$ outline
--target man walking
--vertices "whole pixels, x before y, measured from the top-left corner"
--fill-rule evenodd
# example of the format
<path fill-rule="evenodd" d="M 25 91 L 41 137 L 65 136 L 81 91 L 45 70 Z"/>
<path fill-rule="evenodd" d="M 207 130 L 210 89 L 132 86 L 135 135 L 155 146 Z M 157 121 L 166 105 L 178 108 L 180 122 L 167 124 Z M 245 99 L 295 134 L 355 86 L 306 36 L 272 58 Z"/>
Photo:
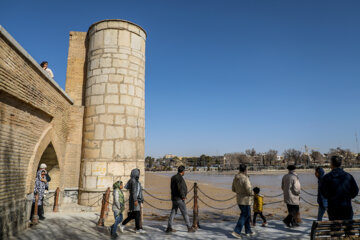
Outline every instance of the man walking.
<path fill-rule="evenodd" d="M 241 232 L 244 225 L 245 227 L 245 234 L 248 236 L 254 235 L 254 233 L 251 229 L 250 223 L 251 219 L 251 213 L 250 206 L 252 202 L 252 189 L 251 184 L 249 178 L 247 174 L 247 166 L 244 164 L 240 164 L 240 171 L 234 178 L 232 185 L 232 191 L 237 194 L 237 202 L 241 211 L 239 219 L 232 235 L 237 238 L 241 238 Z"/>
<path fill-rule="evenodd" d="M 288 174 L 284 175 L 283 179 L 282 180 L 282 188 L 284 195 L 284 201 L 287 205 L 288 212 L 288 216 L 283 220 L 287 227 L 295 227 L 300 225 L 296 222 L 296 217 L 299 211 L 300 195 L 301 187 L 299 179 L 295 171 L 296 168 L 295 165 L 290 165 L 286 168 L 289 170 Z"/>
<path fill-rule="evenodd" d="M 352 207 L 351 200 L 357 196 L 359 189 L 357 184 L 352 175 L 346 172 L 340 168 L 342 162 L 342 158 L 338 156 L 331 156 L 331 167 L 332 171 L 325 175 L 322 180 L 321 189 L 320 189 L 323 196 L 328 199 L 328 212 L 329 220 L 349 220 L 353 218 L 353 211 Z"/>
<path fill-rule="evenodd" d="M 187 187 L 183 177 L 185 173 L 185 167 L 183 166 L 179 166 L 178 169 L 178 173 L 171 178 L 171 192 L 172 208 L 171 213 L 168 220 L 168 226 L 165 233 L 169 233 L 176 232 L 176 230 L 172 228 L 173 222 L 176 213 L 179 208 L 183 217 L 189 232 L 195 232 L 195 229 L 191 227 L 188 215 L 187 214 L 186 204 L 185 201 L 187 193 Z"/>

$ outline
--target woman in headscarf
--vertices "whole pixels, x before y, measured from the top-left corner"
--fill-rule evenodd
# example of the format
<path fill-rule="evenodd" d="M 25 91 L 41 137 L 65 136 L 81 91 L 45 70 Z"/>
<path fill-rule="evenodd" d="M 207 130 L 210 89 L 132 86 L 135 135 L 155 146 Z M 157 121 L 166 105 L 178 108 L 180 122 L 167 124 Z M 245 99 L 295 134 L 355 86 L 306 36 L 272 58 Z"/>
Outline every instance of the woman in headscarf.
<path fill-rule="evenodd" d="M 320 167 L 317 167 L 315 171 L 315 175 L 318 179 L 318 189 L 317 202 L 319 206 L 318 211 L 317 221 L 322 221 L 323 216 L 328 206 L 328 204 L 327 200 L 321 193 L 320 188 L 321 190 L 322 178 L 324 177 L 325 173 L 324 169 Z"/>
<path fill-rule="evenodd" d="M 118 237 L 117 236 L 116 232 L 118 224 L 122 223 L 123 217 L 123 212 L 125 208 L 125 206 L 124 195 L 122 191 L 123 187 L 123 183 L 122 181 L 118 181 L 113 184 L 113 204 L 112 209 L 114 214 L 115 222 L 110 228 L 111 232 L 111 236 L 114 238 Z M 124 227 L 120 226 L 120 232 L 123 232 L 123 228 Z"/>
<path fill-rule="evenodd" d="M 34 196 L 31 214 L 30 218 L 32 218 L 34 211 L 35 204 L 38 204 L 38 213 L 41 213 L 43 212 L 43 202 L 42 200 L 44 196 L 45 190 L 48 186 L 48 184 L 46 178 L 46 170 L 42 169 L 40 169 L 37 173 L 34 190 Z M 38 201 L 39 202 L 35 203 L 35 194 L 38 193 Z M 44 220 L 45 218 L 45 217 L 39 214 L 38 214 L 40 220 Z"/>
<path fill-rule="evenodd" d="M 144 229 L 140 229 L 140 204 L 144 201 L 142 191 L 142 187 L 140 181 L 139 183 L 140 174 L 140 170 L 136 168 L 131 171 L 131 174 L 130 179 L 125 186 L 125 188 L 129 190 L 129 208 L 128 217 L 122 222 L 122 226 L 126 225 L 131 220 L 135 219 L 136 231 L 140 233 L 145 233 Z"/>

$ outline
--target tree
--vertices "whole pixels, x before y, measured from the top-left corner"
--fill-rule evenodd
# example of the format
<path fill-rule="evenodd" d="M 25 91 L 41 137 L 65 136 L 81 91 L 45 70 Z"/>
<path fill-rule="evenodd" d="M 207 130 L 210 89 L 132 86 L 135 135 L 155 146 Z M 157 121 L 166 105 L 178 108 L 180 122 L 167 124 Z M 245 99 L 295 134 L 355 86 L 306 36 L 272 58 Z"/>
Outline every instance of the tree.
<path fill-rule="evenodd" d="M 253 157 L 257 156 L 256 155 L 256 151 L 253 147 L 252 149 L 249 149 L 245 150 L 246 155 Z"/>
<path fill-rule="evenodd" d="M 153 162 L 154 164 L 155 159 L 150 156 L 147 156 L 145 159 L 145 163 L 147 167 L 151 169 L 153 166 Z"/>
<path fill-rule="evenodd" d="M 335 155 L 340 156 L 343 158 L 343 165 L 345 166 L 349 166 L 353 164 L 351 163 L 355 163 L 355 154 L 354 154 L 349 150 L 351 149 L 343 149 L 339 147 L 335 148 L 331 148 L 329 151 L 328 155 L 329 159 L 333 156 Z"/>
<path fill-rule="evenodd" d="M 311 157 L 311 158 L 315 164 L 322 164 L 324 160 L 323 155 L 318 151 L 312 150 L 310 155 Z"/>
<path fill-rule="evenodd" d="M 275 161 L 277 160 L 277 156 L 278 152 L 277 150 L 270 149 L 269 151 L 265 153 L 264 160 L 264 165 L 269 166 L 274 165 Z"/>
<path fill-rule="evenodd" d="M 284 156 L 284 160 L 287 161 L 288 164 L 293 164 L 298 165 L 300 163 L 301 157 L 301 151 L 299 151 L 295 149 L 286 149 L 283 154 Z"/>

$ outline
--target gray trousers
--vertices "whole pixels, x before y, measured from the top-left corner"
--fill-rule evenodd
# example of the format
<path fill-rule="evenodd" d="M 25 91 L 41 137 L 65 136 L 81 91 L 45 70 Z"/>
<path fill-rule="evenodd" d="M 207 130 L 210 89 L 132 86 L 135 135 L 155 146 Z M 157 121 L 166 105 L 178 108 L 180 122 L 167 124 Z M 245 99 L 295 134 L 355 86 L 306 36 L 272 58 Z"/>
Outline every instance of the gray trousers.
<path fill-rule="evenodd" d="M 189 219 L 187 212 L 186 205 L 184 201 L 185 200 L 178 200 L 176 201 L 172 201 L 172 206 L 171 213 L 168 220 L 168 228 L 172 228 L 173 221 L 178 209 L 180 209 L 181 213 L 188 228 L 190 228 L 191 227 Z"/>

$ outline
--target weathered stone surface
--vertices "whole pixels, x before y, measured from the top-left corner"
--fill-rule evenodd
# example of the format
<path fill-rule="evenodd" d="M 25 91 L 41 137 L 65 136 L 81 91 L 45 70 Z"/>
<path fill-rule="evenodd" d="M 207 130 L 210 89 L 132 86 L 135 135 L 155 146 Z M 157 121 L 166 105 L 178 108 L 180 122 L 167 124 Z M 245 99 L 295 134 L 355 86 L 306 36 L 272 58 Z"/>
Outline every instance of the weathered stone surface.
<path fill-rule="evenodd" d="M 124 174 L 124 163 L 122 162 L 112 162 L 108 163 L 108 174 L 114 176 L 123 176 Z"/>
<path fill-rule="evenodd" d="M 114 147 L 114 142 L 112 141 L 104 141 L 102 142 L 101 153 L 101 157 L 104 158 L 111 158 L 113 157 Z"/>
<path fill-rule="evenodd" d="M 107 126 L 106 129 L 106 139 L 116 139 L 123 138 L 124 136 L 124 129 L 123 127 L 115 126 Z"/>
<path fill-rule="evenodd" d="M 126 140 L 119 140 L 115 142 L 115 154 L 119 156 L 121 158 L 130 159 L 135 157 L 136 153 L 136 145 L 134 141 Z"/>
<path fill-rule="evenodd" d="M 97 187 L 98 189 L 102 189 L 102 188 L 104 189 L 108 187 L 112 187 L 113 183 L 112 176 L 99 176 L 97 180 Z"/>
<path fill-rule="evenodd" d="M 108 108 L 108 113 L 123 113 L 125 112 L 125 108 L 124 106 L 114 105 L 109 105 Z"/>

